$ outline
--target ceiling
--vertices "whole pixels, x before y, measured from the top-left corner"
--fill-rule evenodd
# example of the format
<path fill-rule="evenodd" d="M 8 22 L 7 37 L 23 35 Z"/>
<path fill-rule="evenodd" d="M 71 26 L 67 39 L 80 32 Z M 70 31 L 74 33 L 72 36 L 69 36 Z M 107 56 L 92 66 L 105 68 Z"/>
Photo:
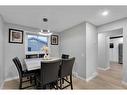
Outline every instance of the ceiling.
<path fill-rule="evenodd" d="M 123 18 L 127 17 L 127 6 L 0 6 L 0 14 L 2 15 L 6 22 L 11 23 L 23 25 L 41 29 L 45 27 L 51 30 L 52 31 L 56 32 L 60 32 L 73 26 L 83 22 L 86 21 L 90 22 L 95 25 L 98 26 L 107 23 Z M 109 15 L 104 17 L 100 14 L 105 10 L 107 10 L 109 11 Z M 42 21 L 43 17 L 47 17 L 49 22 L 45 23 Z"/>

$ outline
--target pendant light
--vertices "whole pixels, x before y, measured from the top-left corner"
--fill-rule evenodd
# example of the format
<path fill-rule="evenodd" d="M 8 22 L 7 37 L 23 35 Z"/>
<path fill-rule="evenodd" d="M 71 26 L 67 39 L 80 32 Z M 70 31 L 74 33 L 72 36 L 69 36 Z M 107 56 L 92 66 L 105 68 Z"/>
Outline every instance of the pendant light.
<path fill-rule="evenodd" d="M 47 36 L 53 34 L 49 31 L 51 30 L 45 29 L 40 29 L 42 30 L 38 33 L 41 35 L 43 35 Z M 44 25 L 45 24 L 49 21 L 48 20 L 47 18 L 43 18 Z"/>

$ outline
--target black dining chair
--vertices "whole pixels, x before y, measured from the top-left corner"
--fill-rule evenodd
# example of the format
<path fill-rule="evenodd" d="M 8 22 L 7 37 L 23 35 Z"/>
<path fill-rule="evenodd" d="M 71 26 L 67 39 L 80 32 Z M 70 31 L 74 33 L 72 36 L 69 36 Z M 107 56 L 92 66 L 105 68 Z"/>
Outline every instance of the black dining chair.
<path fill-rule="evenodd" d="M 37 77 L 37 81 L 36 85 L 37 83 L 37 88 L 44 89 L 51 89 L 53 85 L 55 87 L 53 88 L 58 89 L 58 76 L 59 66 L 61 62 L 61 59 L 52 61 L 45 62 L 41 62 L 41 65 L 40 76 Z M 52 84 L 56 84 L 54 85 Z"/>
<path fill-rule="evenodd" d="M 62 89 L 67 88 L 65 87 L 71 86 L 71 89 L 73 89 L 72 78 L 72 71 L 73 65 L 75 61 L 75 57 L 67 59 L 62 59 L 61 66 L 60 64 L 59 76 L 60 84 L 59 88 Z M 63 85 L 62 80 L 66 81 L 68 84 L 69 85 L 67 85 L 63 87 L 62 88 Z M 69 76 L 70 77 L 70 81 L 64 78 Z"/>
<path fill-rule="evenodd" d="M 69 57 L 70 56 L 66 54 L 62 54 L 61 58 L 64 59 L 68 59 Z"/>
<path fill-rule="evenodd" d="M 21 63 L 18 57 L 16 57 L 12 59 L 18 71 L 19 75 L 20 84 L 19 85 L 19 89 L 23 89 L 34 86 L 36 85 L 36 81 L 35 77 L 36 73 L 33 71 L 26 71 L 28 70 L 23 71 Z M 28 86 L 24 87 L 22 86 L 24 82 L 25 84 L 26 82 L 30 82 L 31 84 Z M 35 83 L 33 84 L 32 84 L 33 79 Z M 26 80 L 23 79 L 26 78 Z"/>
<path fill-rule="evenodd" d="M 69 55 L 67 54 L 62 54 L 61 58 L 64 59 L 69 59 Z M 64 80 L 62 80 L 63 85 L 64 84 Z M 65 78 L 68 80 L 68 77 Z"/>

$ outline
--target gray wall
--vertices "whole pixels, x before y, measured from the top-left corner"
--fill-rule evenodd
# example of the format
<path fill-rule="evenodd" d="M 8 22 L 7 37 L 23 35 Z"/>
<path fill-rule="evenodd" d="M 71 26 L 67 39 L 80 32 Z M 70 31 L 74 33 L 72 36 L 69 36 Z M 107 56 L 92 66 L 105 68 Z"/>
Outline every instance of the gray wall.
<path fill-rule="evenodd" d="M 61 40 L 60 49 L 61 54 L 63 53 L 68 54 L 72 56 L 75 56 L 76 57 L 76 61 L 74 67 L 73 72 L 77 74 L 77 76 L 81 78 L 82 79 L 88 80 L 92 77 L 93 77 L 96 72 L 97 56 L 97 34 L 96 27 L 93 25 L 89 23 L 84 23 L 86 22 L 82 23 L 71 28 L 62 32 L 61 32 L 60 36 Z"/>
<path fill-rule="evenodd" d="M 6 58 L 5 63 L 5 79 L 11 79 L 18 76 L 18 73 L 16 68 L 13 62 L 12 63 L 12 58 L 16 56 L 18 56 L 21 60 L 22 63 L 23 61 L 23 60 L 25 57 L 25 33 L 26 35 L 25 31 L 36 32 L 40 31 L 38 29 L 25 26 L 18 25 L 9 23 L 7 23 L 3 26 L 5 26 L 4 29 L 4 40 L 5 46 L 5 50 L 4 54 L 5 53 L 4 57 Z M 11 28 L 24 30 L 24 39 L 23 44 L 18 44 L 8 43 L 9 32 L 8 29 Z M 54 56 L 59 56 L 59 47 L 57 46 L 51 46 L 51 51 L 53 51 L 55 52 Z M 51 55 L 53 55 L 52 52 L 51 53 Z M 50 45 L 50 42 L 49 43 Z"/>
<path fill-rule="evenodd" d="M 4 37 L 5 49 L 5 53 L 4 51 L 5 55 L 4 57 L 6 58 L 5 61 L 5 79 L 10 79 L 18 76 L 18 73 L 16 68 L 13 62 L 12 63 L 12 58 L 14 58 L 16 56 L 20 58 L 23 63 L 23 60 L 21 59 L 25 58 L 25 40 L 23 40 L 23 44 L 18 44 L 8 43 L 9 38 L 8 40 L 9 34 L 9 28 L 20 29 L 18 30 L 22 29 L 21 30 L 33 31 L 37 29 L 34 29 L 18 25 L 14 24 L 7 24 L 6 22 L 4 29 Z"/>
<path fill-rule="evenodd" d="M 85 45 L 86 41 L 85 38 L 86 40 L 85 35 L 86 35 L 85 32 L 86 27 L 85 23 L 84 23 L 77 25 L 71 28 L 60 33 L 60 54 L 61 52 L 60 56 L 62 53 L 66 54 L 70 54 L 68 55 L 76 57 L 75 63 L 74 65 L 73 72 L 79 74 L 77 75 L 85 79 L 86 77 L 86 73 L 85 75 L 86 69 L 85 70 L 86 66 L 85 68 L 86 64 L 86 58 L 85 54 L 86 52 L 85 48 L 86 49 Z"/>
<path fill-rule="evenodd" d="M 4 46 L 3 43 L 4 45 L 3 40 L 4 42 L 3 33 L 4 33 L 3 28 L 4 27 L 3 24 L 4 22 L 1 16 L 0 17 L 0 88 L 4 80 L 4 56 L 3 58 L 4 51 L 3 53 L 4 49 Z"/>
<path fill-rule="evenodd" d="M 98 34 L 96 30 L 96 27 L 93 25 L 89 23 L 86 23 L 86 79 L 88 79 L 92 77 L 92 76 L 96 76 L 96 71 L 97 57 L 98 51 L 97 53 L 98 45 L 98 38 L 97 40 Z"/>
<path fill-rule="evenodd" d="M 60 54 L 60 49 L 59 51 L 60 43 L 60 38 L 59 33 L 53 33 L 53 35 L 58 35 L 58 45 L 51 45 L 50 43 L 52 42 L 49 42 L 50 45 L 50 53 L 51 51 L 50 56 L 57 57 L 61 57 Z"/>

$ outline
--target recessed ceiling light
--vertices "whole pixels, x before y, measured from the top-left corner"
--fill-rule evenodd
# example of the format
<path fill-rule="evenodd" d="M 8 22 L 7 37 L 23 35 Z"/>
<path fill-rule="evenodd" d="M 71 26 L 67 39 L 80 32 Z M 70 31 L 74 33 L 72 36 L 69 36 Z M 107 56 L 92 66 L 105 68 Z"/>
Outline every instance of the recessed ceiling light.
<path fill-rule="evenodd" d="M 47 22 L 49 20 L 47 18 L 43 18 L 43 22 Z"/>
<path fill-rule="evenodd" d="M 103 13 L 102 11 L 102 16 L 106 16 L 110 13 L 108 11 L 104 11 Z"/>

